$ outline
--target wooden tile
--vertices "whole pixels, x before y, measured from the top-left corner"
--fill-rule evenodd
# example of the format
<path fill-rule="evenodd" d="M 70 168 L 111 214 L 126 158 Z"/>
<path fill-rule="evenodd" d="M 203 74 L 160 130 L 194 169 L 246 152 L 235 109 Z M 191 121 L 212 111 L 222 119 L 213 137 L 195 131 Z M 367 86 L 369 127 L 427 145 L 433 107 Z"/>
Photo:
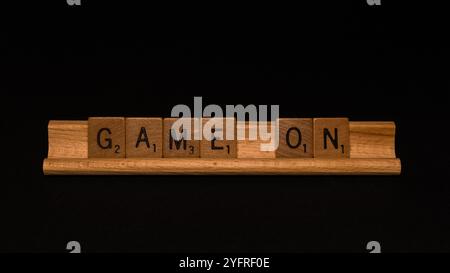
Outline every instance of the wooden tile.
<path fill-rule="evenodd" d="M 279 121 L 279 145 L 276 154 L 276 158 L 299 158 L 304 157 L 309 158 L 313 157 L 314 150 L 313 147 L 313 123 L 312 118 L 280 118 Z"/>
<path fill-rule="evenodd" d="M 162 142 L 162 118 L 126 118 L 126 157 L 156 158 L 162 157 L 162 149 L 163 151 Z"/>
<path fill-rule="evenodd" d="M 177 141 L 172 137 L 171 132 L 171 128 L 174 122 L 178 121 L 178 118 L 164 118 L 163 123 L 163 157 L 169 158 L 178 157 L 200 157 L 200 140 L 194 140 L 195 129 L 194 124 L 194 119 L 191 119 L 191 140 L 181 139 Z"/>
<path fill-rule="evenodd" d="M 347 118 L 314 118 L 314 157 L 346 158 L 349 158 L 350 152 L 349 127 L 349 122 Z"/>
<path fill-rule="evenodd" d="M 126 154 L 125 135 L 125 118 L 121 117 L 92 117 L 88 119 L 88 157 L 93 158 L 124 158 Z"/>
<path fill-rule="evenodd" d="M 276 158 L 276 151 L 261 151 L 261 146 L 262 144 L 266 145 L 270 144 L 270 140 L 264 140 L 260 137 L 258 126 L 259 122 L 237 121 L 237 132 L 243 130 L 243 139 L 237 139 L 237 158 Z M 250 137 L 250 131 L 255 129 L 255 135 L 252 140 Z M 271 132 L 270 127 L 272 123 L 268 122 L 268 132 Z"/>
<path fill-rule="evenodd" d="M 205 134 L 208 129 L 204 126 L 213 119 L 207 118 L 203 118 L 202 121 L 203 137 L 201 141 L 200 157 L 205 158 L 236 158 L 237 154 L 236 124 L 235 118 L 218 118 L 220 124 L 216 124 L 219 126 L 209 126 L 211 129 L 211 135 L 209 135 L 210 140 L 207 139 Z M 226 140 L 227 130 L 227 124 L 231 124 L 233 132 L 232 136 L 232 140 Z"/>

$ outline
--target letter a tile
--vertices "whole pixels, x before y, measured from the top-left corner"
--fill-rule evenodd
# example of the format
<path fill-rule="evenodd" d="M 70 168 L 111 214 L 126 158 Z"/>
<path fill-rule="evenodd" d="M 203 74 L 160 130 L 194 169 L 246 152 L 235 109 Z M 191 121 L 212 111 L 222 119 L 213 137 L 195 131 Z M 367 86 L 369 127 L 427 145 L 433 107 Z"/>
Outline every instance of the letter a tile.
<path fill-rule="evenodd" d="M 127 118 L 126 121 L 126 158 L 132 157 L 157 158 L 162 157 L 162 118 Z"/>

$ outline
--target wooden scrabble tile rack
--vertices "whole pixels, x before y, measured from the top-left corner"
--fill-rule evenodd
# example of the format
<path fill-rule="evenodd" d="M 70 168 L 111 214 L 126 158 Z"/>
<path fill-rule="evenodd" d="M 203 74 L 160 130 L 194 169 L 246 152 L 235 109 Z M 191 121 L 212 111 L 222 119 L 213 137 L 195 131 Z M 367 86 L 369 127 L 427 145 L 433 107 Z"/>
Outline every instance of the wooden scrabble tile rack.
<path fill-rule="evenodd" d="M 201 157 L 200 154 L 194 158 L 174 155 L 166 158 L 163 151 L 159 150 L 154 145 L 154 153 L 146 157 L 133 157 L 119 156 L 112 157 L 102 154 L 96 154 L 92 157 L 89 150 L 91 144 L 88 121 L 59 121 L 53 120 L 48 123 L 48 156 L 43 163 L 43 171 L 45 175 L 399 175 L 401 171 L 401 163 L 395 152 L 395 122 L 385 122 L 373 121 L 361 122 L 347 121 L 347 140 L 350 146 L 344 157 L 326 156 L 299 157 L 298 153 L 290 155 L 284 148 L 279 148 L 283 152 L 259 152 L 259 141 L 236 141 L 235 156 L 231 157 Z M 121 143 L 126 143 L 126 147 L 133 147 L 126 138 L 125 129 L 120 134 L 123 138 Z M 311 127 L 310 137 L 304 139 L 312 144 L 316 136 Z M 122 126 L 121 120 L 115 119 L 113 126 L 118 127 Z M 162 136 L 155 144 L 162 146 L 164 141 Z M 299 119 L 299 126 L 309 125 L 305 121 Z M 336 126 L 341 126 L 344 121 L 335 119 Z M 286 118 L 286 124 L 292 124 L 295 120 Z M 161 132 L 161 127 L 153 128 L 153 132 Z M 317 119 L 317 124 L 323 124 L 323 119 Z M 138 154 L 143 151 L 138 150 L 128 155 Z M 280 131 L 286 129 L 281 121 Z M 129 128 L 138 128 L 134 122 Z M 99 129 L 104 121 L 100 120 L 98 123 Z M 237 127 L 243 125 L 238 123 Z"/>

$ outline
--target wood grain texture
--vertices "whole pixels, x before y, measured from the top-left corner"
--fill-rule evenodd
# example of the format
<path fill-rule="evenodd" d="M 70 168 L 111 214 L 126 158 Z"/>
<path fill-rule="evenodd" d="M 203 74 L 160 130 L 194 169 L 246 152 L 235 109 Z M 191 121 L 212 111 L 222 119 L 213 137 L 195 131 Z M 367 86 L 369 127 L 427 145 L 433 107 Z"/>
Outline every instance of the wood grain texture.
<path fill-rule="evenodd" d="M 275 158 L 275 151 L 261 151 L 261 144 L 267 144 L 271 142 L 262 140 L 259 136 L 258 129 L 258 125 L 255 123 L 246 122 L 242 121 L 238 121 L 236 127 L 237 131 L 244 130 L 243 140 L 237 140 L 237 158 Z M 250 130 L 256 130 L 256 139 L 251 139 L 249 134 Z M 272 123 L 268 122 L 267 127 L 270 133 L 270 127 Z"/>
<path fill-rule="evenodd" d="M 131 158 L 123 159 L 108 158 L 80 159 L 69 159 L 44 159 L 43 169 L 45 175 L 396 175 L 400 174 L 401 166 L 399 159 L 331 159 L 309 158 L 249 159 L 210 159 L 206 158 L 190 159 L 186 158 L 156 159 L 147 158 L 143 159 L 135 159 Z"/>
<path fill-rule="evenodd" d="M 88 121 L 67 121 L 51 120 L 48 125 L 48 158 L 88 158 Z"/>
<path fill-rule="evenodd" d="M 395 134 L 396 128 L 394 122 L 350 122 L 349 129 L 350 127 L 350 158 L 396 158 L 395 145 Z"/>
<path fill-rule="evenodd" d="M 350 130 L 350 158 L 396 158 L 395 149 L 395 122 L 373 121 L 356 122 L 351 121 L 349 126 Z M 60 121 L 50 121 L 48 127 L 48 158 L 88 158 L 87 143 L 88 126 L 87 121 L 68 121 L 62 120 Z M 248 147 L 249 150 L 246 156 L 250 156 L 256 151 L 255 148 L 259 148 L 259 143 L 253 142 L 254 148 Z M 238 157 L 243 155 L 243 143 L 238 141 Z M 269 154 L 267 157 L 275 156 Z"/>

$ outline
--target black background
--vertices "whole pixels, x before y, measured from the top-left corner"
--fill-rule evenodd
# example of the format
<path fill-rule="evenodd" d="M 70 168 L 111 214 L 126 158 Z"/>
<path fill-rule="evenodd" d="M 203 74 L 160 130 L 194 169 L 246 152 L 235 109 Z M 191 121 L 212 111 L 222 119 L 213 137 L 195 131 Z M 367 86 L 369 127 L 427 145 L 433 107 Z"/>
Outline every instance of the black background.
<path fill-rule="evenodd" d="M 447 130 L 449 98 L 448 61 L 449 49 L 443 19 L 434 11 L 425 19 L 429 7 L 394 6 L 383 2 L 381 7 L 372 7 L 361 1 L 346 3 L 278 7 L 204 6 L 187 10 L 180 6 L 165 8 L 122 3 L 114 4 L 83 2 L 81 7 L 70 7 L 62 0 L 57 4 L 41 3 L 21 9 L 4 27 L 6 48 L 2 50 L 1 110 L 2 168 L 1 191 L 3 236 L 0 251 L 17 252 L 64 252 L 67 241 L 76 240 L 81 243 L 83 252 L 154 252 L 161 253 L 226 252 L 231 253 L 364 252 L 367 241 L 378 240 L 384 252 L 450 251 L 449 184 Z M 397 155 L 402 161 L 402 174 L 398 176 L 311 177 L 307 176 L 198 176 L 74 177 L 42 176 L 42 162 L 47 153 L 47 123 L 53 119 L 85 120 L 90 116 L 170 116 L 171 107 L 180 103 L 192 105 L 194 96 L 203 96 L 203 104 L 279 104 L 281 117 L 347 116 L 352 120 L 394 120 L 397 126 Z"/>

